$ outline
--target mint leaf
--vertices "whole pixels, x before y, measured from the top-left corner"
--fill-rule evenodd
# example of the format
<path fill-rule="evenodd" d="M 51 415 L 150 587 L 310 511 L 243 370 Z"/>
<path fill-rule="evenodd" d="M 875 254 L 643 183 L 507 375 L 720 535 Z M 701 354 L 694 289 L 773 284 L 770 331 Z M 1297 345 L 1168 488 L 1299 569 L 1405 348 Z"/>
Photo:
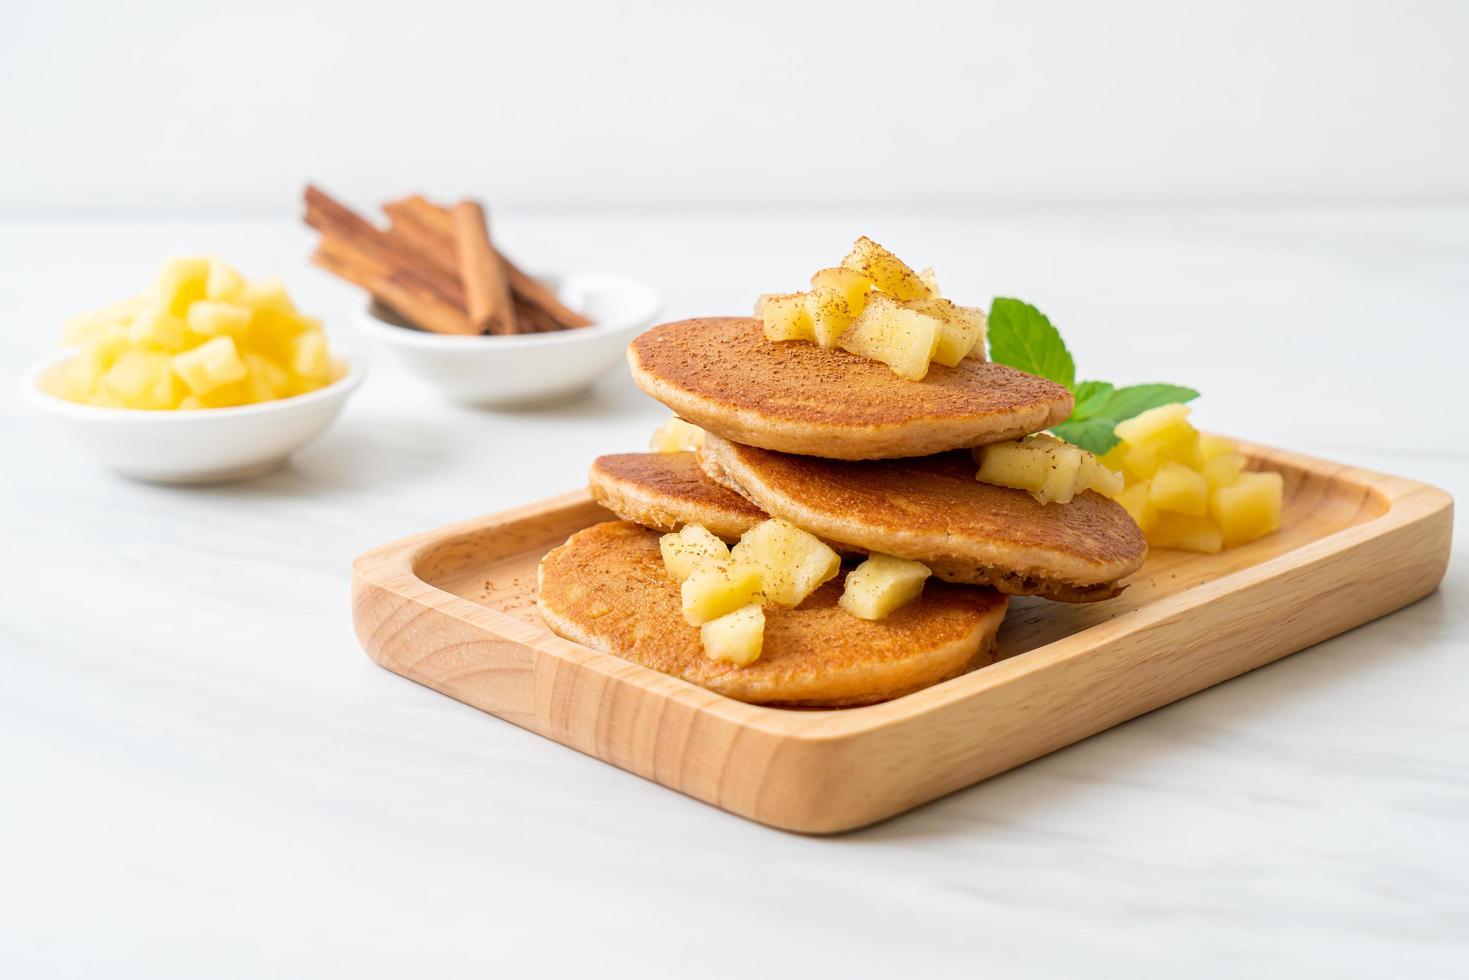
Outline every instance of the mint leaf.
<path fill-rule="evenodd" d="M 1168 384 L 1142 384 L 1115 389 L 1095 414 L 1104 415 L 1112 420 L 1114 424 L 1136 416 L 1147 410 L 1166 404 L 1189 401 L 1199 397 L 1199 392 L 1190 388 Z"/>
<path fill-rule="evenodd" d="M 1152 408 L 1176 402 L 1185 402 L 1197 397 L 1199 393 L 1191 388 L 1166 384 L 1146 384 L 1113 389 L 1105 383 L 1084 382 L 1076 387 L 1077 406 L 1068 422 L 1052 428 L 1054 434 L 1091 452 L 1101 454 L 1111 449 L 1119 441 L 1112 431 L 1117 424 Z M 1104 384 L 1110 390 L 1103 395 L 1097 394 L 1095 389 L 1089 389 L 1086 402 L 1091 411 L 1083 412 L 1083 388 Z"/>
<path fill-rule="evenodd" d="M 1195 389 L 1169 384 L 1146 384 L 1120 387 L 1104 381 L 1075 381 L 1075 362 L 1055 326 L 1036 308 L 1018 299 L 998 297 L 993 300 L 988 321 L 990 359 L 1063 385 L 1072 391 L 1076 402 L 1069 420 L 1050 429 L 1055 435 L 1098 455 L 1106 452 L 1119 442 L 1113 431 L 1118 423 L 1161 405 L 1192 400 L 1200 395 Z"/>
<path fill-rule="evenodd" d="M 1046 316 L 1033 306 L 1013 298 L 994 298 L 987 321 L 991 360 L 1043 377 L 1070 388 L 1075 384 L 1075 368 L 1074 361 L 1059 333 Z"/>
<path fill-rule="evenodd" d="M 1094 417 L 1085 419 L 1074 419 L 1050 429 L 1056 436 L 1095 454 L 1100 455 L 1108 451 L 1119 441 L 1113 433 L 1115 421 L 1105 418 Z"/>
<path fill-rule="evenodd" d="M 1100 381 L 1084 381 L 1076 384 L 1074 390 L 1075 406 L 1070 419 L 1076 421 L 1088 418 L 1095 415 L 1115 389 L 1111 383 Z"/>

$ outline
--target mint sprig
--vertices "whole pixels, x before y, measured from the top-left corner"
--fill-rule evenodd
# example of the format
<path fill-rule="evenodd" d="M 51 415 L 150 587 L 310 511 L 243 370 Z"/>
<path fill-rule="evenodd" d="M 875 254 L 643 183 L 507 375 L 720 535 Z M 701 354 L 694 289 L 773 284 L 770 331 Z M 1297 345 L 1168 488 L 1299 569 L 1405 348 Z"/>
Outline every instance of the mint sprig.
<path fill-rule="evenodd" d="M 1076 403 L 1069 420 L 1051 429 L 1055 435 L 1098 455 L 1107 452 L 1119 441 L 1113 431 L 1118 423 L 1157 406 L 1196 399 L 1200 393 L 1192 388 L 1169 384 L 1145 384 L 1117 387 L 1107 381 L 1075 381 L 1075 363 L 1059 332 L 1038 308 L 1014 298 L 995 298 L 988 319 L 990 359 L 1051 380 L 1072 390 Z"/>

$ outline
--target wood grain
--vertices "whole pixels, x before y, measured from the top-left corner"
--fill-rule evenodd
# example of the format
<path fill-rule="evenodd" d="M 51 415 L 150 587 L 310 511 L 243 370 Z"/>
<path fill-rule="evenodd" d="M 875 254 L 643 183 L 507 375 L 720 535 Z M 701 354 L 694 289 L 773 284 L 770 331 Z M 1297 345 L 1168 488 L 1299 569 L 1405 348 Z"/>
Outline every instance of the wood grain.
<path fill-rule="evenodd" d="M 1433 591 L 1447 567 L 1453 500 L 1431 486 L 1260 447 L 1245 446 L 1254 464 L 1285 474 L 1285 524 L 1275 535 L 1216 556 L 1156 551 L 1120 598 L 1084 607 L 1022 599 L 1000 633 L 1000 662 L 895 701 L 858 709 L 798 712 L 743 704 L 557 637 L 541 625 L 534 608 L 535 567 L 541 555 L 576 530 L 609 517 L 583 491 L 413 537 L 369 552 L 354 563 L 353 610 L 358 637 L 373 660 L 395 672 L 591 755 L 748 818 L 801 832 L 830 833 L 861 827 L 985 778 L 1383 615 Z"/>

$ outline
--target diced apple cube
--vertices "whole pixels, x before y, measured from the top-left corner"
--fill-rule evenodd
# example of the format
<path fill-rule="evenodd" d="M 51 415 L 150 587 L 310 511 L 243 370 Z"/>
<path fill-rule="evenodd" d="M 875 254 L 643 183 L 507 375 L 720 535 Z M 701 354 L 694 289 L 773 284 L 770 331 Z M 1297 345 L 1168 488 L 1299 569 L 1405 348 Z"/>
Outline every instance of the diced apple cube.
<path fill-rule="evenodd" d="M 1106 467 L 1099 458 L 1088 452 L 1082 451 L 1083 455 L 1077 478 L 1078 491 L 1085 489 L 1090 489 L 1109 497 L 1115 498 L 1123 491 L 1125 484 L 1123 475 Z"/>
<path fill-rule="evenodd" d="M 1105 468 L 1095 455 L 1047 433 L 1037 433 L 1018 440 L 1008 441 L 977 448 L 972 452 L 980 465 L 976 477 L 978 481 L 1028 491 L 1041 503 L 1068 503 L 1079 493 L 1092 488 L 1113 497 L 1123 490 L 1123 477 Z"/>
<path fill-rule="evenodd" d="M 130 321 L 147 303 L 148 297 L 142 295 L 109 304 L 105 307 L 69 318 L 64 326 L 62 342 L 64 346 L 78 346 L 85 341 L 101 335 L 115 327 L 125 327 Z"/>
<path fill-rule="evenodd" d="M 865 236 L 856 241 L 851 251 L 843 260 L 842 266 L 862 273 L 880 290 L 896 299 L 903 301 L 930 298 L 934 293 L 913 269 L 891 252 Z"/>
<path fill-rule="evenodd" d="M 1222 535 L 1217 524 L 1207 518 L 1168 512 L 1160 512 L 1156 523 L 1146 536 L 1150 546 L 1215 554 L 1223 549 Z"/>
<path fill-rule="evenodd" d="M 291 316 L 297 315 L 297 311 L 280 277 L 270 277 L 264 279 L 248 282 L 244 285 L 235 301 L 250 308 L 258 313 L 276 313 Z"/>
<path fill-rule="evenodd" d="M 937 319 L 905 308 L 887 296 L 875 294 L 868 298 L 864 312 L 840 336 L 839 346 L 852 353 L 885 363 L 899 376 L 916 381 L 925 377 L 938 344 L 941 324 Z"/>
<path fill-rule="evenodd" d="M 254 403 L 268 401 L 288 396 L 293 393 L 293 379 L 285 369 L 268 358 L 251 351 L 245 351 L 243 356 L 248 372 L 246 383 L 249 393 L 249 402 Z"/>
<path fill-rule="evenodd" d="M 841 335 L 864 310 L 871 283 L 867 277 L 858 271 L 841 267 L 821 269 L 811 277 L 812 290 L 807 301 L 812 322 L 815 342 L 824 347 L 836 346 Z"/>
<path fill-rule="evenodd" d="M 683 615 L 691 625 L 700 626 L 751 603 L 760 603 L 762 596 L 762 584 L 759 570 L 739 562 L 725 563 L 708 562 L 698 566 L 680 585 Z"/>
<path fill-rule="evenodd" d="M 795 607 L 823 584 L 836 576 L 840 570 L 840 558 L 835 551 L 815 536 L 783 520 L 770 519 L 756 525 L 745 533 L 731 551 L 733 562 L 758 569 L 766 600 L 778 605 Z"/>
<path fill-rule="evenodd" d="M 707 656 L 713 659 L 727 661 L 742 667 L 758 659 L 762 650 L 765 619 L 763 608 L 759 604 L 751 603 L 703 624 L 700 628 L 701 642 Z"/>
<path fill-rule="evenodd" d="M 900 607 L 918 598 L 931 571 L 923 564 L 883 554 L 874 553 L 846 575 L 843 594 L 839 601 L 841 607 L 855 617 L 868 620 L 878 620 L 884 618 Z"/>
<path fill-rule="evenodd" d="M 807 292 L 765 296 L 760 309 L 765 337 L 774 342 L 795 341 L 814 342 L 815 338 L 813 322 L 809 310 Z"/>
<path fill-rule="evenodd" d="M 1125 488 L 1116 498 L 1117 502 L 1122 505 L 1137 525 L 1147 534 L 1157 523 L 1159 516 L 1158 510 L 1150 498 L 1150 481 L 1142 481 Z"/>
<path fill-rule="evenodd" d="M 1150 409 L 1117 424 L 1114 430 L 1115 436 L 1134 445 L 1139 445 L 1153 438 L 1169 426 L 1188 417 L 1190 410 L 1187 405 L 1180 403 L 1171 403 Z"/>
<path fill-rule="evenodd" d="M 1236 452 L 1236 445 L 1234 441 L 1217 435 L 1201 433 L 1199 437 L 1199 450 L 1202 461 L 1206 463 L 1217 457 Z"/>
<path fill-rule="evenodd" d="M 649 445 L 652 451 L 658 453 L 694 452 L 703 444 L 704 430 L 674 415 L 661 425 L 652 435 Z"/>
<path fill-rule="evenodd" d="M 205 337 L 214 337 L 226 335 L 242 338 L 250 326 L 254 313 L 248 306 L 211 300 L 198 300 L 188 308 L 185 319 L 190 331 Z"/>
<path fill-rule="evenodd" d="M 136 313 L 129 327 L 129 338 L 133 343 L 157 348 L 164 351 L 175 352 L 183 350 L 188 344 L 188 331 L 185 321 L 158 305 L 149 305 Z"/>
<path fill-rule="evenodd" d="M 682 583 L 702 564 L 728 564 L 730 559 L 730 548 L 723 541 L 699 524 L 688 524 L 678 532 L 665 534 L 660 537 L 660 550 L 666 570 L 675 581 Z"/>
<path fill-rule="evenodd" d="M 90 336 L 79 345 L 78 359 L 86 363 L 99 374 L 109 369 L 118 357 L 129 345 L 129 327 L 122 325 L 114 325 Z"/>
<path fill-rule="evenodd" d="M 1204 462 L 1202 471 L 1211 489 L 1215 489 L 1232 485 L 1242 472 L 1245 464 L 1244 458 L 1236 452 L 1230 451 L 1208 459 Z"/>
<path fill-rule="evenodd" d="M 202 257 L 176 257 L 166 260 L 157 277 L 154 287 L 154 300 L 165 310 L 178 316 L 185 316 L 190 306 L 195 302 L 204 298 L 210 263 L 209 259 Z"/>
<path fill-rule="evenodd" d="M 195 396 L 199 405 L 206 408 L 215 408 L 234 407 L 251 403 L 250 394 L 250 388 L 247 378 L 240 381 L 220 386 L 208 392 Z"/>
<path fill-rule="evenodd" d="M 325 335 L 320 330 L 304 332 L 292 339 L 292 351 L 289 367 L 304 383 L 307 388 L 318 387 L 330 379 L 332 369 Z"/>
<path fill-rule="evenodd" d="M 1064 504 L 1069 503 L 1080 489 L 1078 485 L 1083 453 L 1079 448 L 1064 445 L 1057 447 L 1050 447 L 1046 450 L 1048 454 L 1046 477 L 1041 487 L 1034 495 L 1043 504 L 1053 502 Z"/>
<path fill-rule="evenodd" d="M 975 448 L 972 453 L 979 465 L 976 477 L 978 481 L 1004 487 L 1037 493 L 1045 483 L 1048 470 L 1048 455 L 1028 445 L 1022 440 L 1012 440 Z"/>
<path fill-rule="evenodd" d="M 941 324 L 939 342 L 932 359 L 936 362 L 949 367 L 956 367 L 965 357 L 976 356 L 984 360 L 984 338 L 987 321 L 984 309 L 959 306 L 946 299 L 935 297 L 930 299 L 910 301 L 904 306 L 938 319 Z"/>
<path fill-rule="evenodd" d="M 105 373 L 93 362 L 79 356 L 67 362 L 57 377 L 53 391 L 57 395 L 73 401 L 82 402 L 90 402 L 101 392 L 104 383 Z"/>
<path fill-rule="evenodd" d="M 157 410 L 174 408 L 182 394 L 178 382 L 170 368 L 169 355 L 162 352 L 134 348 L 122 352 L 105 375 L 105 388 L 122 405 L 129 408 Z"/>
<path fill-rule="evenodd" d="M 932 267 L 927 267 L 918 273 L 919 279 L 929 291 L 931 296 L 939 296 L 941 292 L 937 279 L 935 271 Z"/>
<path fill-rule="evenodd" d="M 1283 477 L 1277 472 L 1248 472 L 1240 475 L 1233 485 L 1215 488 L 1211 496 L 1210 515 L 1219 523 L 1225 545 L 1232 547 L 1255 539 L 1278 530 L 1281 524 L 1283 505 Z"/>
<path fill-rule="evenodd" d="M 244 291 L 246 283 L 243 277 L 233 268 L 218 258 L 210 258 L 205 285 L 205 297 L 210 300 L 233 302 L 237 301 Z"/>
<path fill-rule="evenodd" d="M 220 336 L 207 341 L 192 350 L 173 355 L 171 361 L 173 369 L 194 394 L 203 396 L 221 387 L 243 380 L 249 372 L 233 339 L 227 336 Z"/>
<path fill-rule="evenodd" d="M 1203 474 L 1178 462 L 1169 461 L 1163 464 L 1151 481 L 1150 500 L 1159 510 L 1198 517 L 1208 514 L 1209 486 Z"/>

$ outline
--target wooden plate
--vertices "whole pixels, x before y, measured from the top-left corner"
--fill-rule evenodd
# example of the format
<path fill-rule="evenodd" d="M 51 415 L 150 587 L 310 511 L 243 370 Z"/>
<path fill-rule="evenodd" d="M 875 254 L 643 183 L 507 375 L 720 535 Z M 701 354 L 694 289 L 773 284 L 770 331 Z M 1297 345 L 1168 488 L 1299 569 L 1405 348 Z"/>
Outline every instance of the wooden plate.
<path fill-rule="evenodd" d="M 809 833 L 839 832 L 872 823 L 978 781 L 1393 611 L 1433 591 L 1444 574 L 1450 550 L 1452 498 L 1427 485 L 1260 447 L 1242 447 L 1257 465 L 1284 473 L 1284 528 L 1275 535 L 1215 556 L 1156 551 L 1120 598 L 1082 606 L 1018 598 L 999 636 L 999 662 L 892 702 L 850 710 L 797 711 L 748 705 L 553 635 L 535 611 L 535 569 L 540 556 L 580 528 L 611 517 L 582 491 L 419 535 L 370 551 L 353 564 L 353 609 L 356 631 L 365 650 L 379 665 L 494 715 L 711 804 L 769 825 Z"/>

